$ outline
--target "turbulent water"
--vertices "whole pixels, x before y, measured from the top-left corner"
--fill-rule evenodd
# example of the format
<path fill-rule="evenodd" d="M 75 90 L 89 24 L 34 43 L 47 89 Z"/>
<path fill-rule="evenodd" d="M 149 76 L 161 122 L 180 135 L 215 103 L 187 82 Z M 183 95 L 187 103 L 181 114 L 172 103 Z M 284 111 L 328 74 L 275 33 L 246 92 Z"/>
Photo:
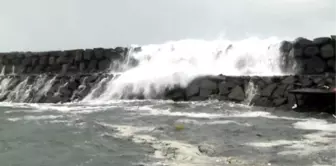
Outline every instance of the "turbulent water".
<path fill-rule="evenodd" d="M 334 116 L 319 114 L 297 113 L 292 111 L 267 109 L 247 106 L 255 91 L 254 85 L 250 84 L 247 89 L 247 100 L 241 105 L 220 101 L 188 102 L 175 103 L 171 101 L 151 100 L 118 100 L 123 96 L 141 92 L 145 98 L 149 98 L 167 88 L 178 85 L 185 86 L 194 78 L 198 76 L 212 74 L 235 75 L 284 75 L 279 66 L 280 56 L 278 50 L 280 40 L 275 38 L 265 39 L 250 38 L 246 40 L 233 42 L 224 40 L 211 41 L 195 40 L 186 40 L 156 45 L 143 46 L 140 50 L 135 50 L 128 55 L 131 60 L 124 64 L 120 64 L 109 72 L 120 75 L 112 80 L 104 79 L 97 86 L 84 100 L 76 103 L 58 104 L 38 104 L 21 102 L 30 102 L 29 93 L 47 91 L 53 79 L 46 82 L 46 78 L 42 76 L 31 86 L 27 86 L 27 80 L 23 81 L 9 94 L 10 100 L 0 103 L 0 160 L 1 166 L 109 166 L 126 166 L 139 165 L 162 166 L 166 165 L 179 166 L 206 166 L 210 165 L 217 166 L 230 165 L 245 166 L 258 165 L 262 166 L 269 165 L 281 166 L 332 165 L 336 162 L 335 157 L 336 125 Z M 9 82 L 5 79 L 1 81 L 0 93 L 7 87 Z"/>

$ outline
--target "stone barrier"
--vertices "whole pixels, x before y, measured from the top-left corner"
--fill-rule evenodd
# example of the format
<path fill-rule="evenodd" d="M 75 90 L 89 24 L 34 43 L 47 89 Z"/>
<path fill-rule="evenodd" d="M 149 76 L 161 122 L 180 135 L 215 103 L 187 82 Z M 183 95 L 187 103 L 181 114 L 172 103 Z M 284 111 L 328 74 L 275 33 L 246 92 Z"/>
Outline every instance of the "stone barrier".
<path fill-rule="evenodd" d="M 175 88 L 167 90 L 165 96 L 167 99 L 171 99 L 177 101 L 195 101 L 213 99 L 229 101 L 265 107 L 279 107 L 289 109 L 293 107 L 296 102 L 293 94 L 290 94 L 289 91 L 299 88 L 322 88 L 332 90 L 335 86 L 335 75 L 325 74 L 327 75 L 291 75 L 283 76 L 261 77 L 255 76 L 247 77 L 217 76 L 206 76 L 200 77 L 191 82 L 186 88 Z M 335 102 L 331 103 L 326 103 L 317 99 L 310 104 L 311 100 L 305 100 L 302 95 L 298 95 L 298 104 L 316 106 L 322 104 L 335 104 Z M 333 101 L 335 101 L 334 97 Z"/>
<path fill-rule="evenodd" d="M 281 61 L 281 65 L 282 69 L 286 72 L 293 72 L 296 74 L 322 74 L 326 72 L 335 73 L 336 68 L 335 67 L 335 56 L 336 36 L 329 37 L 321 37 L 311 40 L 304 38 L 300 37 L 291 42 L 289 41 L 283 41 L 281 44 L 280 50 L 282 57 Z"/>
<path fill-rule="evenodd" d="M 123 61 L 125 60 L 128 50 L 129 49 L 125 48 L 118 47 L 114 49 L 110 49 L 98 48 L 82 50 L 83 49 L 73 50 L 60 51 L 40 52 L 20 52 L 0 53 L 0 67 L 2 74 L 58 74 L 81 73 L 92 73 L 105 71 L 112 67 L 112 62 Z"/>

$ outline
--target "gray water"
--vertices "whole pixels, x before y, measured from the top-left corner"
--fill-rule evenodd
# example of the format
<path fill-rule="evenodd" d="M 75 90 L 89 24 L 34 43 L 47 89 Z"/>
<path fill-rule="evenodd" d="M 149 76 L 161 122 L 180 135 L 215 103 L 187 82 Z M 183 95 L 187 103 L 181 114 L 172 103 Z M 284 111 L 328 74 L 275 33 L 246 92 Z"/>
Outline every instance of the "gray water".
<path fill-rule="evenodd" d="M 0 166 L 113 166 L 152 165 L 203 166 L 243 165 L 250 166 L 255 165 L 290 166 L 335 165 L 335 141 L 336 125 L 334 116 L 323 114 L 301 113 L 291 111 L 268 109 L 215 101 L 174 103 L 170 101 L 160 101 L 150 100 L 136 101 L 118 100 L 104 104 L 84 103 L 60 104 L 24 104 L 0 103 Z M 184 129 L 178 131 L 177 126 L 183 125 Z"/>

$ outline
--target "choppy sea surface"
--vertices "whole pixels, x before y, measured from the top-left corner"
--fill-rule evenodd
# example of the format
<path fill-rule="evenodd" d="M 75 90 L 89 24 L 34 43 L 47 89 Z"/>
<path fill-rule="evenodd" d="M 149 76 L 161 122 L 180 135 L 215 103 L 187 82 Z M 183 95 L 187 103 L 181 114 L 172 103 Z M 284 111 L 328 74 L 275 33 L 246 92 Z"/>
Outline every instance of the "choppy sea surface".
<path fill-rule="evenodd" d="M 270 165 L 275 166 L 310 166 L 335 165 L 335 156 L 336 126 L 335 119 L 331 114 L 301 113 L 292 111 L 268 109 L 217 101 L 191 102 L 183 102 L 175 103 L 171 101 L 149 100 L 114 100 L 102 104 L 86 103 L 50 104 L 0 103 L 0 166 L 141 166 L 221 166 L 226 165 L 249 166 L 255 165 L 260 166 Z"/>

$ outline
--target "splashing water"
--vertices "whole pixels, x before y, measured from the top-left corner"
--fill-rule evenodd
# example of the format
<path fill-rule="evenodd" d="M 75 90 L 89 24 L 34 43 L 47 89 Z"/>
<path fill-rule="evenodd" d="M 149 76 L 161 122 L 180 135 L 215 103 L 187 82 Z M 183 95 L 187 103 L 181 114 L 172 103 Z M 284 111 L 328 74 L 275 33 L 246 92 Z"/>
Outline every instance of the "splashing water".
<path fill-rule="evenodd" d="M 274 38 L 264 39 L 250 38 L 245 40 L 239 41 L 217 40 L 213 41 L 195 40 L 184 40 L 173 42 L 169 42 L 159 45 L 151 45 L 143 46 L 139 52 L 133 52 L 128 56 L 138 60 L 138 65 L 125 71 L 116 79 L 111 80 L 107 85 L 105 92 L 95 99 L 101 101 L 105 101 L 116 98 L 126 98 L 135 95 L 143 95 L 144 98 L 150 98 L 160 93 L 164 90 L 177 85 L 184 88 L 190 81 L 196 77 L 204 75 L 216 75 L 220 74 L 237 76 L 246 75 L 257 75 L 261 76 L 274 75 L 284 75 L 280 68 L 280 57 L 279 48 L 281 40 Z"/>

